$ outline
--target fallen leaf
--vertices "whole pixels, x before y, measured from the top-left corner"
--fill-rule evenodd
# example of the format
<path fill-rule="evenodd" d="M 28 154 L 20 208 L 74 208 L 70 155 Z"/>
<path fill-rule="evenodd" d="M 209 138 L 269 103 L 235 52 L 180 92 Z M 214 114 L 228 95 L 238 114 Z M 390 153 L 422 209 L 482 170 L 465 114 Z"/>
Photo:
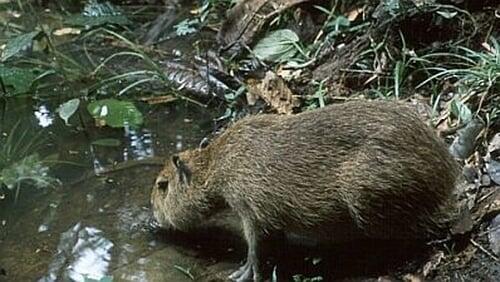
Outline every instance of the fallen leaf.
<path fill-rule="evenodd" d="M 58 29 L 53 32 L 53 35 L 57 36 L 72 35 L 79 35 L 81 32 L 81 30 L 76 28 L 66 27 L 64 28 Z"/>
<path fill-rule="evenodd" d="M 494 160 L 490 160 L 489 163 L 486 164 L 487 171 L 490 179 L 494 181 L 496 184 L 500 184 L 500 161 Z"/>
<path fill-rule="evenodd" d="M 166 103 L 168 103 L 176 100 L 177 99 L 175 96 L 171 95 L 165 95 L 163 96 L 156 96 L 140 98 L 139 100 L 143 102 L 145 102 L 151 105 Z"/>
<path fill-rule="evenodd" d="M 475 142 L 477 137 L 483 128 L 484 126 L 483 122 L 478 119 L 475 119 L 467 124 L 467 126 L 459 130 L 457 135 L 451 145 L 449 149 L 450 153 L 456 158 L 465 159 L 470 156 L 473 152 L 475 147 Z"/>
<path fill-rule="evenodd" d="M 499 214 L 492 220 L 488 228 L 489 234 L 488 232 L 488 237 L 490 245 L 490 249 L 498 256 L 500 255 L 500 214 Z"/>
<path fill-rule="evenodd" d="M 472 212 L 472 217 L 476 224 L 480 223 L 483 219 L 492 216 L 497 216 L 500 212 L 500 189 L 497 185 L 493 187 L 485 187 L 481 189 L 483 192 L 483 196 L 479 199 L 477 199 Z"/>
<path fill-rule="evenodd" d="M 302 74 L 303 69 L 286 68 L 285 65 L 279 65 L 278 69 L 276 72 L 277 75 L 281 77 L 285 80 L 287 81 L 298 80 Z"/>
<path fill-rule="evenodd" d="M 439 265 L 444 257 L 444 252 L 440 251 L 436 252 L 423 267 L 422 270 L 422 274 L 424 277 L 425 278 L 426 277 L 434 271 Z"/>
<path fill-rule="evenodd" d="M 253 79 L 247 80 L 247 88 L 251 95 L 262 98 L 262 99 L 280 114 L 292 114 L 294 108 L 298 107 L 300 103 L 297 96 L 293 94 L 286 84 L 286 82 L 272 71 L 268 71 L 262 81 L 258 81 Z"/>
<path fill-rule="evenodd" d="M 363 12 L 363 9 L 361 8 L 357 8 L 353 10 L 349 12 L 348 12 L 346 16 L 349 21 L 351 22 L 355 21 L 358 16 Z"/>
<path fill-rule="evenodd" d="M 406 282 L 420 282 L 425 281 L 422 278 L 417 275 L 413 274 L 407 274 L 403 276 L 403 281 Z"/>
<path fill-rule="evenodd" d="M 499 157 L 500 157 L 500 133 L 497 133 L 491 140 L 488 146 L 488 153 L 490 154 L 490 158 L 495 159 Z"/>
<path fill-rule="evenodd" d="M 250 107 L 251 106 L 255 105 L 256 101 L 257 101 L 258 97 L 255 93 L 250 91 L 246 91 L 246 95 L 247 103 Z"/>

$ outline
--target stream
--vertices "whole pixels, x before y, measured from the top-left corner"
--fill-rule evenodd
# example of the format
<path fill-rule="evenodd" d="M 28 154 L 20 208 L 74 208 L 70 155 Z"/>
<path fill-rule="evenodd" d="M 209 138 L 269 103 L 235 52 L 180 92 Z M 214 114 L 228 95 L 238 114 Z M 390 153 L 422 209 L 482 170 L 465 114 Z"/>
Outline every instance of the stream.
<path fill-rule="evenodd" d="M 66 126 L 55 112 L 56 103 L 18 99 L 9 101 L 2 106 L 5 110 L 2 135 L 10 134 L 8 128 L 18 125 L 13 140 L 37 138 L 41 140 L 36 152 L 44 156 L 57 156 L 57 160 L 48 173 L 61 179 L 59 185 L 37 189 L 28 185 L 21 185 L 16 203 L 13 191 L 2 190 L 0 205 L 0 281 L 110 281 L 111 277 L 115 281 L 191 281 L 203 275 L 208 277 L 207 266 L 215 264 L 214 260 L 199 258 L 196 249 L 202 247 L 196 243 L 186 248 L 181 244 L 171 244 L 162 234 L 158 235 L 147 228 L 147 223 L 150 217 L 149 195 L 155 176 L 162 167 L 146 163 L 108 173 L 101 173 L 105 167 L 126 161 L 160 158 L 181 150 L 197 146 L 200 140 L 213 129 L 213 114 L 197 106 L 178 104 L 150 106 L 144 111 L 145 123 L 141 128 L 112 129 L 108 127 L 96 127 L 92 119 L 81 110 L 79 117 L 70 119 L 70 126 Z M 94 145 L 94 141 L 104 138 L 118 140 L 120 144 L 116 146 Z M 181 235 L 169 240 L 184 241 Z M 36 136 L 30 136 L 30 132 L 37 132 Z"/>

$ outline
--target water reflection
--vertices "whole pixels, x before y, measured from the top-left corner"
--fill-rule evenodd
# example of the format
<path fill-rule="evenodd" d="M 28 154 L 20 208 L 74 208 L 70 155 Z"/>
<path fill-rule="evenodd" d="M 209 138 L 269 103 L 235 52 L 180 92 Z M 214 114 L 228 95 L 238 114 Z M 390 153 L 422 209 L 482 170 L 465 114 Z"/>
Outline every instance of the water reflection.
<path fill-rule="evenodd" d="M 103 169 L 113 169 L 113 165 L 124 161 L 167 156 L 176 151 L 197 146 L 198 142 L 212 127 L 212 115 L 197 108 L 185 108 L 174 104 L 154 106 L 145 111 L 145 128 L 132 128 L 118 129 L 94 126 L 94 120 L 88 115 L 85 105 L 81 105 L 72 125 L 67 127 L 55 110 L 58 104 L 53 101 L 11 100 L 5 118 L 6 131 L 19 120 L 19 128 L 35 129 L 42 132 L 36 139 L 26 133 L 26 142 L 39 141 L 40 146 L 29 150 L 61 163 L 52 167 L 48 174 L 63 178 L 63 185 L 57 189 L 36 190 L 25 186 L 17 205 L 12 203 L 0 191 L 0 281 L 84 281 L 84 277 L 99 279 L 103 277 L 113 276 L 116 281 L 188 281 L 185 275 L 171 266 L 180 262 L 189 267 L 199 261 L 187 254 L 173 250 L 160 252 L 167 244 L 156 240 L 149 228 L 149 204 L 150 189 L 159 168 L 150 166 L 134 166 L 95 178 L 91 175 Z M 112 142 L 97 142 L 108 139 Z M 6 133 L 2 140 L 10 136 Z M 16 153 L 13 158 L 20 157 Z"/>
<path fill-rule="evenodd" d="M 123 153 L 124 160 L 135 159 L 139 160 L 154 156 L 152 137 L 151 131 L 148 129 L 137 130 L 126 125 L 125 130 L 125 136 L 128 141 Z"/>
<path fill-rule="evenodd" d="M 120 147 L 121 152 L 114 151 L 107 148 L 103 148 L 100 146 L 90 145 L 90 151 L 93 157 L 93 163 L 94 171 L 97 175 L 102 173 L 105 171 L 107 166 L 117 162 L 121 162 L 131 160 L 141 160 L 153 157 L 154 156 L 153 141 L 153 135 L 149 129 L 137 129 L 126 126 L 124 128 L 124 139 L 125 144 Z"/>
<path fill-rule="evenodd" d="M 82 227 L 80 222 L 62 234 L 57 249 L 57 253 L 49 266 L 49 271 L 47 276 L 39 280 L 40 282 L 59 281 L 83 281 L 87 278 L 98 280 L 106 276 L 111 260 L 111 250 L 114 244 L 104 237 L 102 231 L 93 227 Z"/>
<path fill-rule="evenodd" d="M 176 150 L 178 151 L 182 151 L 183 148 L 182 135 L 176 135 Z"/>
<path fill-rule="evenodd" d="M 34 112 L 34 114 L 37 120 L 39 125 L 44 128 L 49 126 L 52 125 L 54 119 L 53 115 L 49 110 L 46 105 L 40 105 Z"/>

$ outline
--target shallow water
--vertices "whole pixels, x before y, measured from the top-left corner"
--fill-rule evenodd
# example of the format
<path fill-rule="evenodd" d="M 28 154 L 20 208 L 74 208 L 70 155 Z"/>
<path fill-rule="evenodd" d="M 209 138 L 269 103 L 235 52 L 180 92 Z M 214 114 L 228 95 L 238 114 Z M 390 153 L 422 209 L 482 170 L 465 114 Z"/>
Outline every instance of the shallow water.
<path fill-rule="evenodd" d="M 34 102 L 30 100 L 10 100 L 1 107 L 4 111 L 1 131 L 5 136 L 13 126 L 41 133 L 38 137 L 31 133 L 23 135 L 24 130 L 18 130 L 13 140 L 39 138 L 43 140 L 37 150 L 42 156 L 56 156 L 57 164 L 52 167 L 50 174 L 61 178 L 62 184 L 55 187 L 37 189 L 23 184 L 16 203 L 13 191 L 1 190 L 0 211 L 0 281 L 84 281 L 89 278 L 97 280 L 112 276 L 114 281 L 191 281 L 206 273 L 207 259 L 197 259 L 196 242 L 191 249 L 177 244 L 170 244 L 168 239 L 149 230 L 146 226 L 150 216 L 149 201 L 150 188 L 161 166 L 144 163 L 105 173 L 102 169 L 127 160 L 141 160 L 164 157 L 174 152 L 196 146 L 203 137 L 213 129 L 213 115 L 197 106 L 179 105 L 165 105 L 142 107 L 142 111 L 145 116 L 145 124 L 139 129 L 113 129 L 96 127 L 84 111 L 70 119 L 70 126 L 66 126 L 54 111 L 58 104 L 47 102 Z M 103 138 L 114 138 L 120 140 L 121 145 L 117 147 L 95 146 L 91 142 Z"/>
<path fill-rule="evenodd" d="M 22 186 L 16 203 L 15 190 L 7 191 L 4 186 L 0 192 L 0 281 L 132 281 L 226 281 L 227 274 L 236 269 L 245 256 L 245 246 L 240 233 L 237 219 L 227 212 L 200 224 L 200 228 L 188 234 L 154 230 L 149 226 L 150 214 L 149 196 L 154 179 L 161 167 L 147 162 L 164 158 L 178 151 L 198 146 L 200 140 L 213 130 L 215 114 L 193 105 L 177 104 L 149 106 L 137 105 L 146 118 L 142 128 L 114 129 L 96 126 L 85 110 L 85 105 L 80 106 L 81 111 L 69 120 L 69 127 L 53 112 L 62 101 L 50 101 L 12 100 L 0 105 L 2 116 L 1 130 L 4 142 L 16 126 L 14 142 L 19 148 L 35 140 L 41 141 L 35 151 L 56 161 L 49 174 L 60 178 L 61 184 L 51 188 L 36 189 L 27 185 Z M 283 243 L 282 236 L 263 241 L 262 254 L 263 273 L 268 276 L 275 268 L 279 281 L 291 281 L 295 274 L 304 274 L 308 277 L 322 276 L 328 281 L 346 278 L 350 281 L 365 281 L 366 276 L 377 277 L 405 262 L 399 256 L 411 253 L 392 246 L 392 242 L 359 244 L 351 243 L 326 248 L 301 240 L 293 245 Z M 113 138 L 121 142 L 117 147 L 98 146 L 91 143 L 102 138 Z"/>

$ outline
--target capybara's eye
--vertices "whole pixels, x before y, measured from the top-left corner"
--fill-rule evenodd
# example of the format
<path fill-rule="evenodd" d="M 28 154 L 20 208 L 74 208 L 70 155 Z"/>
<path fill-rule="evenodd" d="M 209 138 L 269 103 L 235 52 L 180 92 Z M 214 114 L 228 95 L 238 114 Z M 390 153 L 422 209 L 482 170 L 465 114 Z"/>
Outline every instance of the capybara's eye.
<path fill-rule="evenodd" d="M 158 187 L 158 189 L 159 189 L 164 192 L 168 189 L 168 180 L 162 180 L 157 183 Z"/>

